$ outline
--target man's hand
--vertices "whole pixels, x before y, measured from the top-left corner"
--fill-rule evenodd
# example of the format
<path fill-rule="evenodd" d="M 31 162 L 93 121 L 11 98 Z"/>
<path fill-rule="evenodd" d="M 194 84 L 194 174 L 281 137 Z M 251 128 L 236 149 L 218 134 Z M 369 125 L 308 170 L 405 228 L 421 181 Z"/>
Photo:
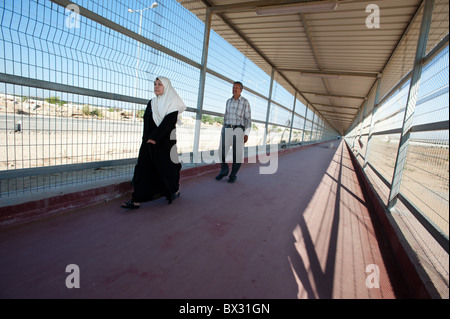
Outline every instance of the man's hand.
<path fill-rule="evenodd" d="M 151 139 L 150 139 L 146 142 L 152 144 L 156 144 L 156 141 L 155 141 Z"/>
<path fill-rule="evenodd" d="M 248 135 L 244 135 L 244 142 L 245 144 L 248 140 Z"/>

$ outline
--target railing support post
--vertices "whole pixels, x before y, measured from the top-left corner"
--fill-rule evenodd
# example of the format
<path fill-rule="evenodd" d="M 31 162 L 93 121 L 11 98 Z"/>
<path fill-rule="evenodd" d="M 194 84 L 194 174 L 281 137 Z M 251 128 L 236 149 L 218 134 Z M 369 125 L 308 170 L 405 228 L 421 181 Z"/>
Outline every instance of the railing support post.
<path fill-rule="evenodd" d="M 275 69 L 273 68 L 272 67 L 271 76 L 270 87 L 268 99 L 268 103 L 266 116 L 265 127 L 264 137 L 263 141 L 263 145 L 266 146 L 267 142 L 268 126 L 269 118 L 270 114 L 270 110 L 272 98 L 273 86 Z"/>
<path fill-rule="evenodd" d="M 307 117 L 308 109 L 309 111 L 308 105 L 307 103 L 306 107 L 304 119 L 304 124 L 302 132 L 302 141 L 301 141 L 303 144 L 304 140 L 304 134 L 306 126 Z"/>
<path fill-rule="evenodd" d="M 379 95 L 381 84 L 382 78 L 377 79 L 377 85 L 376 90 L 374 104 L 372 111 L 371 123 L 370 125 L 369 132 L 366 149 L 364 156 L 364 159 L 363 170 L 365 170 L 368 163 L 369 150 L 373 132 L 373 128 L 375 124 L 374 121 L 375 116 L 379 106 L 378 107 L 379 101 Z"/>
<path fill-rule="evenodd" d="M 205 25 L 203 45 L 201 65 L 198 96 L 197 104 L 197 108 L 195 128 L 194 134 L 193 155 L 193 163 L 200 163 L 199 154 L 199 144 L 202 114 L 204 97 L 206 77 L 207 63 L 209 44 L 212 15 L 211 9 L 207 8 L 206 10 Z"/>
<path fill-rule="evenodd" d="M 292 114 L 290 125 L 290 131 L 288 144 L 290 147 L 291 143 L 292 131 L 294 118 L 296 105 L 297 93 L 297 91 L 296 90 L 294 97 L 293 109 Z"/>

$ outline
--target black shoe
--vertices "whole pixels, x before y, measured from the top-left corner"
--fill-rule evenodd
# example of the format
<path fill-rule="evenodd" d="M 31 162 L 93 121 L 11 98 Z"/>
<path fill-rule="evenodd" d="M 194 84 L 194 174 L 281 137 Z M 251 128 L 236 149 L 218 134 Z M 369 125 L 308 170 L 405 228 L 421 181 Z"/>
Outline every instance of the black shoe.
<path fill-rule="evenodd" d="M 174 201 L 173 200 L 177 199 L 180 195 L 180 192 L 178 192 L 171 195 L 171 196 L 168 200 L 168 204 L 170 204 Z"/>
<path fill-rule="evenodd" d="M 228 175 L 220 174 L 215 177 L 216 180 L 220 180 L 224 177 Z"/>
<path fill-rule="evenodd" d="M 228 183 L 234 183 L 236 181 L 237 177 L 235 176 L 230 176 L 228 180 Z"/>
<path fill-rule="evenodd" d="M 137 209 L 141 206 L 139 205 L 137 205 L 132 201 L 131 200 L 127 202 L 122 204 L 121 206 L 122 208 L 133 209 Z"/>

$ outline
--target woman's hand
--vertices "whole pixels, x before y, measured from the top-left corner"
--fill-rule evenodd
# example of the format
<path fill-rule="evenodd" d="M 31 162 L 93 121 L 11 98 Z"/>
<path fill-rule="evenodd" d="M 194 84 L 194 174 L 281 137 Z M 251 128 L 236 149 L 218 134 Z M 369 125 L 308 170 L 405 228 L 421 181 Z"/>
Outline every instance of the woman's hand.
<path fill-rule="evenodd" d="M 156 144 L 156 141 L 152 140 L 154 139 L 150 139 L 146 142 L 152 144 Z"/>

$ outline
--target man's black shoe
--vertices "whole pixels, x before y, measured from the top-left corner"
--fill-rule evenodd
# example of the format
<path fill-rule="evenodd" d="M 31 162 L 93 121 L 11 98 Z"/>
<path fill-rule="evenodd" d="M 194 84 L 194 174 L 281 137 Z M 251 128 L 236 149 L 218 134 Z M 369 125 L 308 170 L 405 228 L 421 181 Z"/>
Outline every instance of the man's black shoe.
<path fill-rule="evenodd" d="M 230 176 L 228 180 L 228 183 L 234 183 L 236 181 L 237 177 L 235 176 Z"/>
<path fill-rule="evenodd" d="M 220 180 L 224 177 L 228 175 L 226 175 L 220 174 L 215 177 L 216 180 Z"/>

